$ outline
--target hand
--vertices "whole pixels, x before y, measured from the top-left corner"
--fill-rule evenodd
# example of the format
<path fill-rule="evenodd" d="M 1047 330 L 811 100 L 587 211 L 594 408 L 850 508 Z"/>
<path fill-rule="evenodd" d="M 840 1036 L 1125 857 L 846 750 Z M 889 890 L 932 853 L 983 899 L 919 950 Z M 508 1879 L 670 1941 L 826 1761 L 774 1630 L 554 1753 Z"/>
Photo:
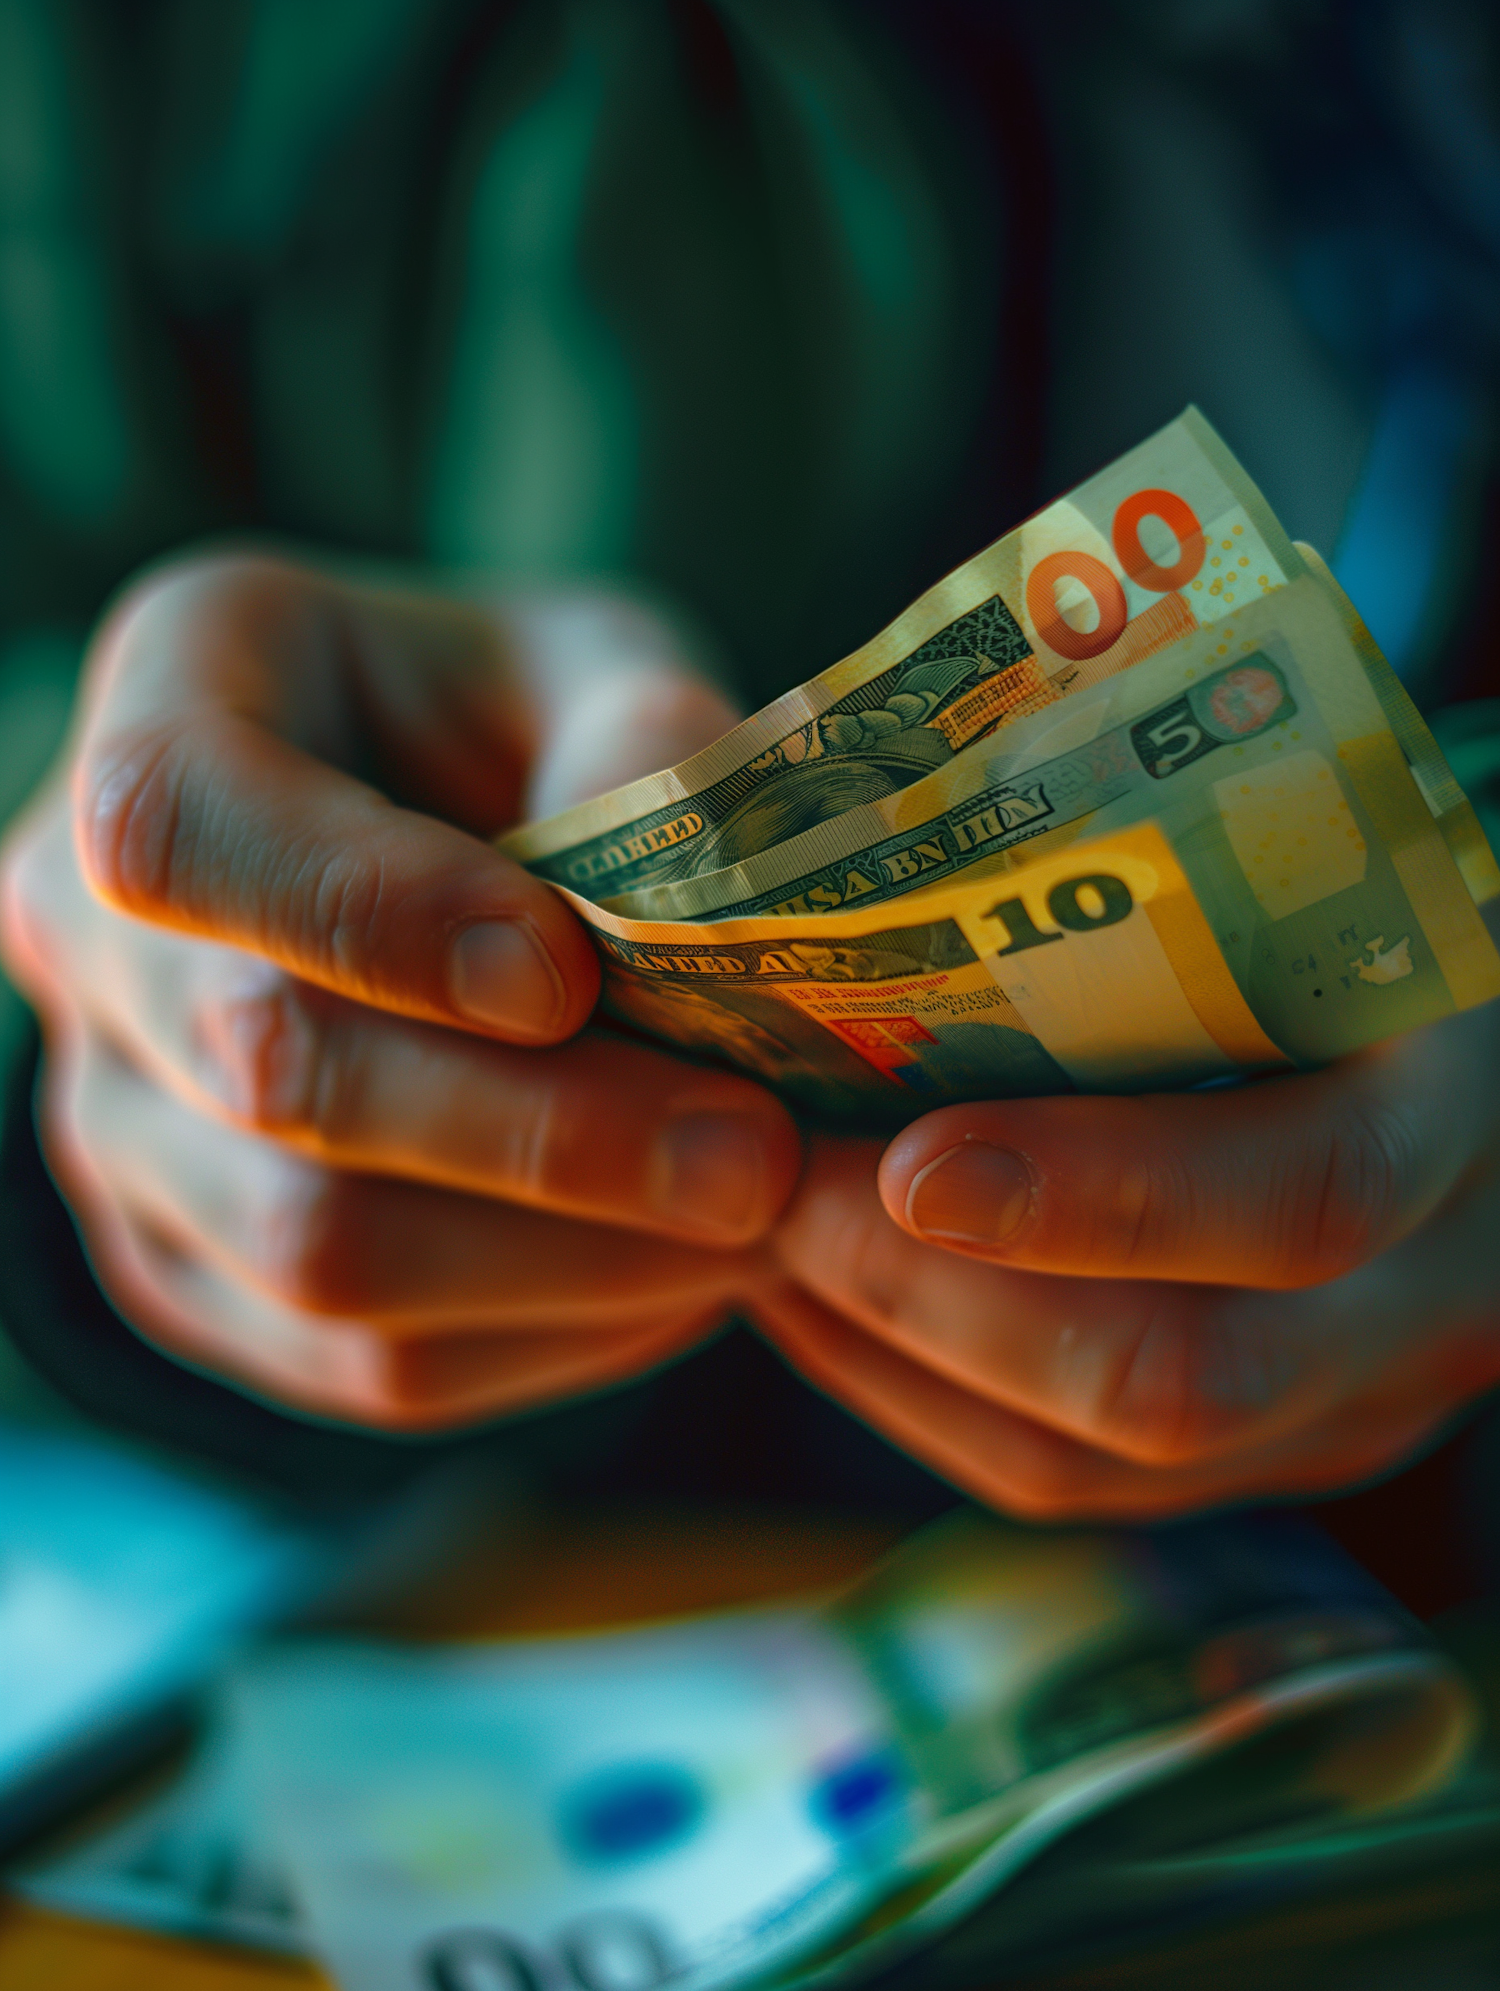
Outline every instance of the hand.
<path fill-rule="evenodd" d="M 1282 1077 L 1233 1090 L 1131 1098 L 1059 1098 L 950 1107 L 925 1116 L 891 1144 L 822 1140 L 777 1237 L 788 1284 L 758 1301 L 761 1323 L 810 1377 L 981 1499 L 1037 1519 L 1142 1518 L 1237 1499 L 1327 1491 L 1394 1466 L 1500 1375 L 1500 1007 L 1494 1003 L 1312 1074 Z"/>
<path fill-rule="evenodd" d="M 579 594 L 515 599 L 494 608 L 341 581 L 280 560 L 193 559 L 138 586 L 93 643 L 74 738 L 55 777 L 10 838 L 4 861 L 3 945 L 45 1024 L 44 1141 L 108 1293 L 139 1330 L 188 1357 L 313 1411 L 394 1427 L 440 1426 L 598 1387 L 656 1362 L 719 1322 L 755 1269 L 750 1252 L 791 1191 L 800 1147 L 786 1110 L 754 1083 L 698 1068 L 586 1024 L 599 990 L 595 950 L 560 898 L 484 841 L 525 809 L 549 810 L 682 756 L 718 736 L 736 715 L 688 666 L 666 625 L 623 599 Z"/>

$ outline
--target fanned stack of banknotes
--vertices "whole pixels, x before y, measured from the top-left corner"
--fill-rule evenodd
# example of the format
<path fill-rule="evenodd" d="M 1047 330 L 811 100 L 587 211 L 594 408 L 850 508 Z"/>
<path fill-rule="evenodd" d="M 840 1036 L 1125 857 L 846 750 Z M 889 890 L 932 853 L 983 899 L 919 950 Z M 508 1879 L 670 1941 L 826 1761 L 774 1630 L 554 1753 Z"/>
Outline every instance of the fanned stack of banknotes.
<path fill-rule="evenodd" d="M 760 711 L 690 761 L 507 835 L 502 847 L 566 893 L 599 943 L 611 1011 L 660 1038 L 733 1061 L 823 1120 L 894 1125 L 944 1101 L 1053 1092 L 1161 1089 L 1324 1060 L 1500 994 L 1500 960 L 1476 908 L 1500 893 L 1500 874 L 1477 820 L 1424 723 L 1318 554 L 1290 541 L 1242 467 L 1194 409 L 942 580 L 863 649 Z"/>

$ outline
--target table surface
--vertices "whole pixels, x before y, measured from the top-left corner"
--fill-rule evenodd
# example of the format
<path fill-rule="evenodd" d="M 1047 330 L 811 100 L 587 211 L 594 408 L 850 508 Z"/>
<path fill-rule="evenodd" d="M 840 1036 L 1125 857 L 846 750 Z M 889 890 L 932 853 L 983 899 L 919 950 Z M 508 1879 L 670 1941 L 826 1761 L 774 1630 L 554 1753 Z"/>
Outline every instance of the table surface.
<path fill-rule="evenodd" d="M 554 1512 L 518 1517 L 402 1607 L 398 1628 L 415 1637 L 502 1637 L 602 1628 L 826 1591 L 860 1573 L 899 1537 L 899 1528 L 864 1517 L 789 1510 L 659 1506 Z M 1427 1991 L 1500 1985 L 1500 1877 L 1431 1875 L 1350 1901 L 1294 1907 L 1230 1929 L 1165 1940 L 1160 1949 L 1009 1982 L 1008 1991 L 1165 1991 L 1169 1987 L 1213 1984 L 1216 1991 L 1343 1991 L 1420 1985 Z M 0 1896 L 0 1991 L 310 1991 L 331 1981 L 312 1965 L 77 1921 Z M 1399 1963 L 1415 1932 L 1418 1945 L 1410 1973 Z M 1355 1968 L 1348 1976 L 1337 1960 L 1346 1956 Z"/>

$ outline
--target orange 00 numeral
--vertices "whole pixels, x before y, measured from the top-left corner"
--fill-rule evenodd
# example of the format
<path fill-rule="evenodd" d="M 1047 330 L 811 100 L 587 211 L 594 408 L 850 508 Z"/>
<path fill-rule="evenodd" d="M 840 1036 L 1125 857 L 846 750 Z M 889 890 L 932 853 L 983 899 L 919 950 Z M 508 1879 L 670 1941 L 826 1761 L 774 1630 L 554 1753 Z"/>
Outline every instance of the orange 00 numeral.
<path fill-rule="evenodd" d="M 1128 620 L 1126 597 L 1117 576 L 1100 560 L 1082 550 L 1047 553 L 1033 566 L 1026 583 L 1026 606 L 1037 635 L 1055 653 L 1075 662 L 1091 659 L 1110 649 L 1124 631 Z M 1206 555 L 1205 535 L 1196 514 L 1181 496 L 1163 489 L 1145 489 L 1132 494 L 1117 507 L 1112 526 L 1113 547 L 1127 576 L 1144 589 L 1161 595 L 1184 587 L 1197 575 Z M 1078 630 L 1066 620 L 1056 601 L 1056 584 L 1065 578 L 1077 582 L 1092 596 L 1098 618 L 1093 630 Z M 1178 558 L 1168 567 L 1154 562 L 1141 544 L 1140 525 L 1147 516 L 1158 517 L 1178 541 Z"/>
<path fill-rule="evenodd" d="M 1117 509 L 1112 526 L 1113 548 L 1130 579 L 1151 592 L 1164 593 L 1185 587 L 1201 569 L 1206 553 L 1205 537 L 1199 521 L 1189 505 L 1174 493 L 1161 489 L 1145 489 L 1125 499 Z M 1170 567 L 1163 567 L 1154 562 L 1142 547 L 1138 529 L 1146 516 L 1158 517 L 1178 541 L 1179 557 Z"/>

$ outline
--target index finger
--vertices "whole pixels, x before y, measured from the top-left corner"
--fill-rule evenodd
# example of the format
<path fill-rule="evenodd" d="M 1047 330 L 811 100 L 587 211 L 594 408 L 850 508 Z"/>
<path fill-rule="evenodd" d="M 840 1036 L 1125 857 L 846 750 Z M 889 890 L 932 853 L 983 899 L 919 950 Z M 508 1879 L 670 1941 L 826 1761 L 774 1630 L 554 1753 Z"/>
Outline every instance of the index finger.
<path fill-rule="evenodd" d="M 600 975 L 592 943 L 557 895 L 477 836 L 395 803 L 299 743 L 353 731 L 358 696 L 349 689 L 348 646 L 369 640 L 370 605 L 339 584 L 274 561 L 236 560 L 165 578 L 124 605 L 102 638 L 103 661 L 87 712 L 73 786 L 75 840 L 90 887 L 114 908 L 166 927 L 251 949 L 307 981 L 366 1004 L 523 1043 L 557 1042 L 579 1028 L 596 1001 Z M 404 643 L 496 645 L 482 618 L 434 608 L 429 622 L 403 604 L 398 635 Z"/>

